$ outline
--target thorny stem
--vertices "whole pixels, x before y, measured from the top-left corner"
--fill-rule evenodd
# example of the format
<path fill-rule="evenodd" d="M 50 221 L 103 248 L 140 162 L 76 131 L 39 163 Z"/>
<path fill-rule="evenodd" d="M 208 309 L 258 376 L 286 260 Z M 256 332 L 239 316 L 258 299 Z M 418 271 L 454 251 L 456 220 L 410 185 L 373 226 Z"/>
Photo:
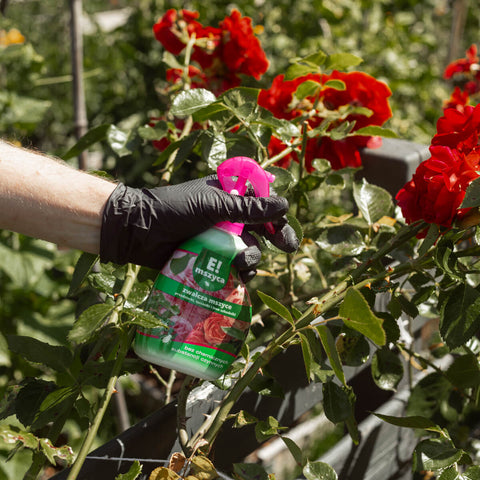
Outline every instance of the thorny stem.
<path fill-rule="evenodd" d="M 119 377 L 125 357 L 132 340 L 135 333 L 135 328 L 130 328 L 128 332 L 122 336 L 118 353 L 106 388 L 102 397 L 100 407 L 97 411 L 94 419 L 83 442 L 77 457 L 68 475 L 67 480 L 75 480 L 78 476 L 85 460 L 92 446 L 104 416 L 107 410 L 111 397 L 115 390 L 115 385 Z M 125 302 L 129 295 L 132 289 L 140 268 L 140 266 L 129 264 L 122 288 L 116 299 L 115 306 L 109 321 L 112 323 L 118 323 L 119 317 Z"/>
<path fill-rule="evenodd" d="M 184 453 L 186 457 L 190 457 L 193 452 L 193 448 L 189 444 L 188 433 L 186 427 L 187 418 L 186 417 L 186 410 L 188 395 L 191 392 L 193 377 L 188 375 L 184 379 L 184 380 L 177 398 L 177 428 L 179 440 L 181 446 Z"/>

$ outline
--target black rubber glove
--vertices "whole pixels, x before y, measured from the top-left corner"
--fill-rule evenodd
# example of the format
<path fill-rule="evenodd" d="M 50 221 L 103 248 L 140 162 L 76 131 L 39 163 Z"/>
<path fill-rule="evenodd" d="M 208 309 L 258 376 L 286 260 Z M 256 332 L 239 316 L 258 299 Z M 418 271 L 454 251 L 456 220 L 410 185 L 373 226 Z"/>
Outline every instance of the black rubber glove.
<path fill-rule="evenodd" d="M 179 244 L 222 221 L 238 222 L 246 224 L 242 237 L 248 248 L 236 257 L 234 262 L 243 280 L 247 281 L 254 276 L 256 266 L 260 260 L 261 254 L 258 243 L 247 231 L 251 230 L 266 237 L 277 247 L 287 252 L 294 252 L 298 247 L 298 241 L 294 231 L 288 224 L 285 217 L 289 205 L 285 198 L 274 196 L 263 198 L 259 197 L 232 195 L 222 190 L 215 175 L 175 185 L 150 189 L 136 189 L 119 184 L 110 197 L 103 212 L 100 247 L 100 257 L 102 262 L 113 262 L 118 264 L 133 263 L 157 269 L 161 269 Z M 271 221 L 276 229 L 273 234 L 268 233 L 263 224 Z"/>

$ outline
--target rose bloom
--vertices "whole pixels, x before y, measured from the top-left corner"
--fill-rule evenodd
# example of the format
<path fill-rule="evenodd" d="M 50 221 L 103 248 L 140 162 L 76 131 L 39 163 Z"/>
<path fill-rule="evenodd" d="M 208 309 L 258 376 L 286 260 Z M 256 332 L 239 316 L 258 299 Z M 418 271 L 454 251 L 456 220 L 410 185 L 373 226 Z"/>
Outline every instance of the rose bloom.
<path fill-rule="evenodd" d="M 260 92 L 258 101 L 259 105 L 271 111 L 275 117 L 290 120 L 303 115 L 309 115 L 308 123 L 311 128 L 319 126 L 326 116 L 325 110 L 335 111 L 344 106 L 365 107 L 373 112 L 370 116 L 353 113 L 346 117 L 347 121 L 355 122 L 354 130 L 371 125 L 381 125 L 393 115 L 388 102 L 391 92 L 387 85 L 362 72 L 354 72 L 346 73 L 335 71 L 331 75 L 311 74 L 287 81 L 280 75 L 274 79 L 270 88 Z M 334 141 L 327 137 L 312 138 L 308 140 L 305 158 L 306 168 L 310 173 L 313 169 L 312 163 L 315 158 L 327 158 L 335 170 L 349 166 L 357 167 L 361 166 L 360 148 L 364 147 L 375 148 L 381 145 L 381 139 L 377 137 L 359 137 L 348 137 L 339 141 Z M 295 92 L 300 84 L 306 81 L 317 82 L 322 87 L 317 98 L 309 97 L 299 100 L 295 98 Z M 345 85 L 345 90 L 342 91 L 326 86 L 328 80 L 341 80 Z M 272 140 L 268 152 L 272 156 L 279 152 L 280 146 L 277 141 Z M 312 109 L 318 100 L 319 106 L 316 112 Z M 297 160 L 293 154 L 290 159 Z"/>
<path fill-rule="evenodd" d="M 193 327 L 189 320 L 181 316 L 174 316 L 169 319 L 174 323 L 173 329 L 175 333 L 174 341 L 181 342 L 186 338 L 191 331 L 192 331 Z"/>
<path fill-rule="evenodd" d="M 466 50 L 466 58 L 460 59 L 452 62 L 445 68 L 444 75 L 444 79 L 450 79 L 455 75 L 461 73 L 470 73 L 472 70 L 472 66 L 479 63 L 479 59 L 477 55 L 477 48 L 475 44 L 473 44 Z"/>
<path fill-rule="evenodd" d="M 239 11 L 234 9 L 230 16 L 226 17 L 220 24 L 223 39 L 221 50 L 221 58 L 227 67 L 229 71 L 240 74 L 243 74 L 251 76 L 258 80 L 268 69 L 269 63 L 257 37 L 255 36 L 251 18 L 247 17 L 242 17 Z"/>
<path fill-rule="evenodd" d="M 457 149 L 467 154 L 478 145 L 480 128 L 480 104 L 474 107 L 472 106 L 465 106 L 462 112 L 453 108 L 448 108 L 444 110 L 444 115 L 437 121 L 437 132 L 431 141 L 432 145 L 442 145 Z"/>
<path fill-rule="evenodd" d="M 184 343 L 188 343 L 200 345 L 207 345 L 208 343 L 205 337 L 203 326 L 203 322 L 195 325 L 191 331 L 184 340 Z"/>
<path fill-rule="evenodd" d="M 199 13 L 183 9 L 178 12 L 174 9 L 169 9 L 164 15 L 153 27 L 154 36 L 164 47 L 169 52 L 177 56 L 184 49 L 186 44 L 182 38 L 182 33 L 186 28 L 189 37 L 203 26 L 195 20 L 199 17 Z"/>
<path fill-rule="evenodd" d="M 457 85 L 452 93 L 448 101 L 444 104 L 444 109 L 450 108 L 454 108 L 463 113 L 465 109 L 464 107 L 468 105 L 469 101 L 469 96 L 468 92 L 461 90 Z"/>
<path fill-rule="evenodd" d="M 458 210 L 464 198 L 467 187 L 473 180 L 479 176 L 478 171 L 480 163 L 480 154 L 474 151 L 467 155 L 463 153 L 445 146 L 430 146 L 431 157 L 420 164 L 412 178 L 397 194 L 396 199 L 407 222 L 411 223 L 420 220 L 450 228 L 457 216 L 465 214 L 469 209 Z"/>

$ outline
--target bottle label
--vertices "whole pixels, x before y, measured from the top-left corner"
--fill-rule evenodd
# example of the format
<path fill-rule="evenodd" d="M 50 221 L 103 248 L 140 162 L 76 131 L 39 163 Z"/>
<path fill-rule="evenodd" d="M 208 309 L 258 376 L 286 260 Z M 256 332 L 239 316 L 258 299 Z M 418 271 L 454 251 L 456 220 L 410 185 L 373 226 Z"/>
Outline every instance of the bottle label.
<path fill-rule="evenodd" d="M 230 269 L 231 263 L 229 259 L 215 252 L 204 248 L 196 259 L 193 268 L 193 277 L 199 287 L 209 291 L 217 291 L 226 286 L 230 273 Z"/>
<path fill-rule="evenodd" d="M 165 326 L 152 329 L 138 329 L 135 344 L 136 353 L 152 362 L 207 379 L 218 378 L 232 363 L 239 351 L 249 328 L 251 317 L 251 307 L 246 288 L 231 271 L 231 259 L 205 248 L 199 248 L 197 253 L 184 250 L 177 250 L 158 276 L 151 293 L 144 308 L 160 319 Z"/>

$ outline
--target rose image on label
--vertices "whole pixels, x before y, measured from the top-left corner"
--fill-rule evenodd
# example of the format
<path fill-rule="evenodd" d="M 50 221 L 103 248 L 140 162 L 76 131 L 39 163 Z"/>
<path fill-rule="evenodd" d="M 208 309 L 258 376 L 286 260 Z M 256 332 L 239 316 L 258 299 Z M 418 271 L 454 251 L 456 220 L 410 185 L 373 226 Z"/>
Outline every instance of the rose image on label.
<path fill-rule="evenodd" d="M 137 354 L 148 361 L 208 379 L 218 378 L 232 363 L 240 349 L 250 326 L 251 308 L 247 290 L 231 270 L 231 259 L 203 247 L 198 254 L 185 250 L 177 250 L 159 274 L 144 308 L 159 318 L 165 326 L 152 329 L 138 329 L 135 341 L 135 350 Z"/>

